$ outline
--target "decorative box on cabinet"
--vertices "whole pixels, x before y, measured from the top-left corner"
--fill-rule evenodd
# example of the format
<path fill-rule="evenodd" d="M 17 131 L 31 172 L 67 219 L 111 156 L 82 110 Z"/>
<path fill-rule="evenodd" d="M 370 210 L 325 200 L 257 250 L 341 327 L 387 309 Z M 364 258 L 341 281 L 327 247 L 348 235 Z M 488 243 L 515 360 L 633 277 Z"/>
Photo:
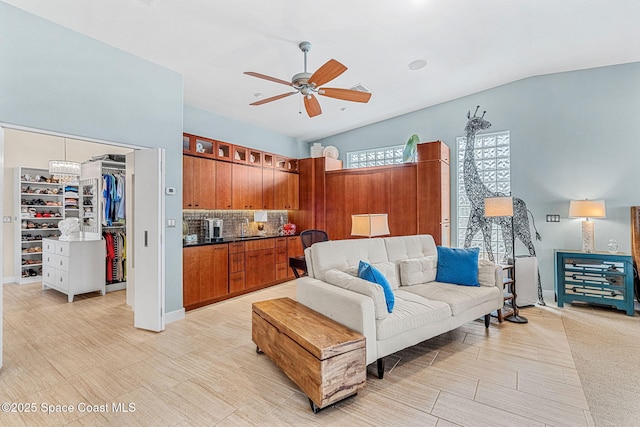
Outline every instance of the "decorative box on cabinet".
<path fill-rule="evenodd" d="M 631 255 L 606 253 L 602 252 L 588 253 L 577 251 L 555 250 L 555 288 L 558 307 L 563 307 L 564 303 L 579 301 L 602 305 L 613 306 L 621 310 L 625 310 L 627 315 L 634 316 L 633 269 L 633 263 Z"/>
<path fill-rule="evenodd" d="M 75 295 L 97 291 L 104 295 L 106 290 L 105 281 L 105 261 L 106 253 L 104 241 L 99 239 L 62 241 L 54 239 L 43 239 L 43 266 L 42 289 L 51 288 L 68 295 L 68 302 L 72 302 Z"/>

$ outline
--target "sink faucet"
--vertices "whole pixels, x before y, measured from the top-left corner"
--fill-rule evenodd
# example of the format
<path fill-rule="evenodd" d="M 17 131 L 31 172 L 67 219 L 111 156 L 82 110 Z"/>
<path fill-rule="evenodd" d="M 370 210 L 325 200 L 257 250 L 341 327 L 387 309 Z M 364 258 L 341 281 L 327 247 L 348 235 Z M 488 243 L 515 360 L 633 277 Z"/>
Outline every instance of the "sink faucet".
<path fill-rule="evenodd" d="M 249 219 L 247 218 L 242 218 L 240 234 L 241 234 L 241 237 L 245 237 L 249 227 Z M 246 229 L 245 227 L 246 225 Z"/>

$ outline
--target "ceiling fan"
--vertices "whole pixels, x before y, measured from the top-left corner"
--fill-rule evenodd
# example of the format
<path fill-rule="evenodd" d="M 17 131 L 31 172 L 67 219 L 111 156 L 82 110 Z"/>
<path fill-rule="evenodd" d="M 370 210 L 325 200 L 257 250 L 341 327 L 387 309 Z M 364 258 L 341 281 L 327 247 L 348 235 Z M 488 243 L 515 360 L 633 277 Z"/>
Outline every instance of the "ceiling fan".
<path fill-rule="evenodd" d="M 304 55 L 304 71 L 293 76 L 290 82 L 255 72 L 245 72 L 244 74 L 293 87 L 296 91 L 286 93 L 263 99 L 250 104 L 251 105 L 260 105 L 277 100 L 299 93 L 303 95 L 305 108 L 310 118 L 321 114 L 322 110 L 315 94 L 348 101 L 365 103 L 369 101 L 371 93 L 352 89 L 332 88 L 325 88 L 321 86 L 329 82 L 337 77 L 347 70 L 347 67 L 334 59 L 330 59 L 313 74 L 307 72 L 307 53 L 312 46 L 309 42 L 305 41 L 298 44 Z"/>

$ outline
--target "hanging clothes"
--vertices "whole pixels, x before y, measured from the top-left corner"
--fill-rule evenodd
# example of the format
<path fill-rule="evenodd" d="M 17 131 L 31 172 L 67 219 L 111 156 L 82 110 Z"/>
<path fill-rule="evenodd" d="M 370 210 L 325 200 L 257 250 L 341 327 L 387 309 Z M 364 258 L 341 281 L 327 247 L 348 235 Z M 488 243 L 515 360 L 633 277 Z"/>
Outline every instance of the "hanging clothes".
<path fill-rule="evenodd" d="M 105 260 L 106 264 L 105 275 L 105 280 L 107 284 L 122 282 L 126 281 L 126 236 L 124 231 L 118 231 L 104 231 L 103 236 L 106 247 L 106 255 Z"/>
<path fill-rule="evenodd" d="M 103 218 L 102 225 L 111 226 L 116 222 L 124 222 L 125 218 L 125 176 L 122 174 L 112 174 L 106 173 L 102 175 L 103 183 L 102 201 L 103 213 Z"/>

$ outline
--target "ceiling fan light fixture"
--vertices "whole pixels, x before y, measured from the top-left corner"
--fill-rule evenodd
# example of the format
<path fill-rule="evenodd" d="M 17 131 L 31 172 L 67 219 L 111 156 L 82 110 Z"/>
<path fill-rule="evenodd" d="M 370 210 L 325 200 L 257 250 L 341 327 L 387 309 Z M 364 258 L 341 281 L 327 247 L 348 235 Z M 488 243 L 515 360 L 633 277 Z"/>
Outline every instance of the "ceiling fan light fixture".
<path fill-rule="evenodd" d="M 409 69 L 414 71 L 419 70 L 423 68 L 427 65 L 427 61 L 423 59 L 417 59 L 409 63 L 408 67 Z"/>

